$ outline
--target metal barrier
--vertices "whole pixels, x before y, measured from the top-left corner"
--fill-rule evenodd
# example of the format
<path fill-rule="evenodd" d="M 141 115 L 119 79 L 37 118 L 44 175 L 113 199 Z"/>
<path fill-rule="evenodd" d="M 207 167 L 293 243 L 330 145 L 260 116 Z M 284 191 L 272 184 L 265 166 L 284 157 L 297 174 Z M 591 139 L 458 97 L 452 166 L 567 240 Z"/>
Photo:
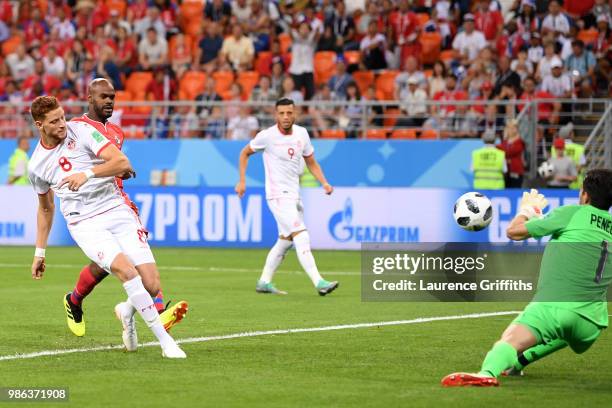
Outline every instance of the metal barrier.
<path fill-rule="evenodd" d="M 606 110 L 595 127 L 590 134 L 585 144 L 585 153 L 588 169 L 605 167 L 606 168 L 612 168 L 612 101 L 608 101 Z"/>

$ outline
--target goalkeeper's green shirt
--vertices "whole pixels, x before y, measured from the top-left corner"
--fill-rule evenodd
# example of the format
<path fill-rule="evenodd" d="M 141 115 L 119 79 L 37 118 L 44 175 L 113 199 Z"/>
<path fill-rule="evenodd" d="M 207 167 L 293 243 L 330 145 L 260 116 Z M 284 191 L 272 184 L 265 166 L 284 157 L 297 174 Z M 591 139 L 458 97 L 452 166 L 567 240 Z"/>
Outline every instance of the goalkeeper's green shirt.
<path fill-rule="evenodd" d="M 612 280 L 612 254 L 608 254 L 612 247 L 612 218 L 609 212 L 598 209 L 590 205 L 569 205 L 557 208 L 543 218 L 530 220 L 526 224 L 529 234 L 535 238 L 551 235 L 551 240 L 547 245 L 543 255 L 536 294 L 533 301 L 538 302 L 555 302 L 554 306 L 572 310 L 601 327 L 608 327 L 607 290 Z M 611 248 L 604 252 L 605 241 Z"/>

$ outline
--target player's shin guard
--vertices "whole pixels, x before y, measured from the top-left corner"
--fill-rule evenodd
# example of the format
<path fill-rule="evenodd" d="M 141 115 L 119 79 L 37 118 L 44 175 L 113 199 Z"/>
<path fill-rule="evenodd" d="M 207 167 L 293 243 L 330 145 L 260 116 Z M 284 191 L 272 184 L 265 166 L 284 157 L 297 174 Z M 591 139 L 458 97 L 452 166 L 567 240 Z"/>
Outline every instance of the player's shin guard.
<path fill-rule="evenodd" d="M 279 238 L 268 254 L 266 260 L 260 280 L 265 283 L 269 283 L 271 282 L 276 271 L 282 262 L 287 252 L 292 246 L 292 242 L 288 240 Z"/>
<path fill-rule="evenodd" d="M 104 275 L 100 278 L 96 278 L 92 273 L 89 265 L 86 265 L 81 271 L 77 282 L 75 287 L 70 296 L 70 300 L 74 305 L 81 306 L 83 299 L 89 295 L 93 290 L 96 285 L 104 279 L 108 275 Z"/>
<path fill-rule="evenodd" d="M 142 283 L 141 276 L 136 277 L 123 283 L 124 288 L 128 296 L 129 302 L 145 321 L 160 343 L 163 347 L 169 344 L 174 344 L 174 340 L 168 334 L 164 328 L 160 320 L 159 315 L 156 310 L 152 299 Z"/>
<path fill-rule="evenodd" d="M 567 342 L 560 339 L 556 339 L 546 344 L 541 344 L 530 348 L 519 354 L 516 362 L 513 367 L 518 370 L 522 370 L 525 366 L 545 357 L 550 354 L 562 349 L 568 346 Z"/>
<path fill-rule="evenodd" d="M 314 258 L 311 252 L 309 235 L 307 231 L 302 231 L 293 238 L 294 243 L 299 262 L 310 278 L 314 286 L 316 287 L 318 283 L 322 278 L 318 271 Z"/>
<path fill-rule="evenodd" d="M 479 374 L 488 376 L 497 377 L 506 369 L 514 366 L 517 360 L 517 350 L 507 342 L 499 341 L 493 347 L 487 354 L 484 360 Z"/>

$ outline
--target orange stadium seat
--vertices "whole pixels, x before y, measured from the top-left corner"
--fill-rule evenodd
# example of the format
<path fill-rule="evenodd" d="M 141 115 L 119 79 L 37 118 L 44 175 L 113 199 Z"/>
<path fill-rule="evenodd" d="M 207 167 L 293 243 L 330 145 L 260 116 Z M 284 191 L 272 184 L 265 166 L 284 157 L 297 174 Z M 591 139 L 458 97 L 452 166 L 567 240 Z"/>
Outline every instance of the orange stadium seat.
<path fill-rule="evenodd" d="M 144 128 L 139 126 L 133 126 L 133 125 L 124 129 L 124 133 L 126 138 L 131 139 L 145 139 L 145 135 Z"/>
<path fill-rule="evenodd" d="M 186 24 L 193 21 L 201 21 L 203 18 L 204 7 L 202 3 L 198 2 L 190 2 L 184 1 L 181 5 L 179 10 L 182 21 Z"/>
<path fill-rule="evenodd" d="M 6 56 L 14 52 L 18 45 L 22 43 L 23 39 L 19 36 L 14 36 L 2 42 L 3 43 L 1 47 L 3 56 Z"/>
<path fill-rule="evenodd" d="M 320 138 L 323 139 L 345 139 L 346 137 L 346 133 L 344 130 L 340 129 L 331 129 L 327 130 L 322 130 L 320 134 Z"/>
<path fill-rule="evenodd" d="M 132 107 L 131 112 L 134 116 L 138 116 L 141 120 L 145 115 L 149 115 L 153 109 L 149 106 L 143 105 L 137 105 Z M 145 90 L 146 86 L 133 92 L 132 91 L 133 102 L 147 102 L 147 97 Z"/>
<path fill-rule="evenodd" d="M 423 72 L 426 78 L 431 78 L 433 74 L 433 69 L 426 69 L 424 70 L 423 71 Z"/>
<path fill-rule="evenodd" d="M 198 19 L 190 21 L 185 25 L 184 31 L 184 34 L 191 37 L 195 41 L 201 34 L 203 26 L 203 19 Z"/>
<path fill-rule="evenodd" d="M 422 48 L 421 53 L 421 62 L 428 65 L 435 63 L 438 59 L 440 55 L 441 46 L 442 42 L 442 36 L 437 32 L 424 32 L 420 34 L 419 39 Z"/>
<path fill-rule="evenodd" d="M 376 79 L 376 95 L 377 99 L 382 100 L 394 100 L 395 79 L 398 74 L 398 71 L 385 71 L 379 75 Z"/>
<path fill-rule="evenodd" d="M 242 94 L 243 98 L 247 99 L 250 95 L 253 88 L 258 84 L 259 78 L 259 73 L 255 71 L 245 71 L 238 74 L 237 81 L 241 86 L 243 90 Z"/>
<path fill-rule="evenodd" d="M 187 71 L 181 78 L 179 82 L 179 92 L 187 99 L 193 100 L 199 94 L 203 92 L 205 86 L 206 76 L 205 72 L 195 71 Z"/>
<path fill-rule="evenodd" d="M 386 139 L 387 137 L 387 130 L 385 129 L 368 129 L 366 133 L 366 138 L 369 139 Z"/>
<path fill-rule="evenodd" d="M 343 55 L 344 55 L 344 59 L 347 65 L 359 64 L 361 61 L 361 52 L 359 51 L 345 51 Z"/>
<path fill-rule="evenodd" d="M 421 27 L 425 25 L 430 19 L 430 15 L 427 13 L 417 13 L 417 17 L 419 22 L 419 26 Z"/>
<path fill-rule="evenodd" d="M 168 45 L 168 56 L 171 60 L 172 59 L 176 45 L 177 40 L 177 36 L 175 35 L 170 38 Z M 188 50 L 190 55 L 193 56 L 193 52 L 194 48 L 193 43 L 194 42 L 192 37 L 188 35 L 184 35 L 183 37 L 184 39 L 185 45 Z"/>
<path fill-rule="evenodd" d="M 336 58 L 336 53 L 331 51 L 321 51 L 315 53 L 314 60 L 314 71 L 315 83 L 318 84 L 327 83 L 332 76 L 333 76 L 335 72 Z"/>
<path fill-rule="evenodd" d="M 587 30 L 580 30 L 578 34 L 577 38 L 583 41 L 586 45 L 595 43 L 599 34 L 597 30 L 591 29 Z"/>
<path fill-rule="evenodd" d="M 395 129 L 391 134 L 391 139 L 416 139 L 417 137 L 416 130 L 412 129 Z"/>
<path fill-rule="evenodd" d="M 257 72 L 261 75 L 271 75 L 272 53 L 269 51 L 260 51 L 257 55 L 254 67 Z"/>
<path fill-rule="evenodd" d="M 453 50 L 445 50 L 440 53 L 439 58 L 441 61 L 448 62 L 452 61 L 455 57 L 455 51 Z"/>
<path fill-rule="evenodd" d="M 215 81 L 215 90 L 221 97 L 223 93 L 229 89 L 234 80 L 234 75 L 232 71 L 217 71 L 212 74 L 212 76 Z"/>
<path fill-rule="evenodd" d="M 125 0 L 106 0 L 105 2 L 107 9 L 108 7 L 109 12 L 114 11 L 118 11 L 120 16 L 124 17 L 126 13 L 127 9 L 127 4 Z"/>
<path fill-rule="evenodd" d="M 144 91 L 149 83 L 153 78 L 153 74 L 150 72 L 145 72 L 138 71 L 131 73 L 126 82 L 126 90 L 130 92 L 134 97 L 140 92 L 144 92 Z"/>
<path fill-rule="evenodd" d="M 385 127 L 391 128 L 396 125 L 394 124 L 396 123 L 398 118 L 401 114 L 400 110 L 396 108 L 387 108 L 384 113 L 384 118 L 383 123 Z"/>
<path fill-rule="evenodd" d="M 432 129 L 425 129 L 421 132 L 420 137 L 420 139 L 438 139 L 438 133 L 436 130 Z"/>
<path fill-rule="evenodd" d="M 366 93 L 367 89 L 375 82 L 375 76 L 373 71 L 355 71 L 352 75 L 354 80 L 356 83 L 362 95 Z"/>
<path fill-rule="evenodd" d="M 292 43 L 292 39 L 290 35 L 286 33 L 282 33 L 278 35 L 278 39 L 280 43 L 281 53 L 283 54 L 288 53 Z"/>

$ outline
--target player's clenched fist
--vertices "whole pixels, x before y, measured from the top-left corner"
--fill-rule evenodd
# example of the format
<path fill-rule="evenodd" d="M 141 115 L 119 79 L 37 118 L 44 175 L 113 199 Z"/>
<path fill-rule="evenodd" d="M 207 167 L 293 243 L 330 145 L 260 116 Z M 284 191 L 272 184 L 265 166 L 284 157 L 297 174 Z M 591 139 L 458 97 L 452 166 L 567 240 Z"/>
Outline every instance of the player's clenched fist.
<path fill-rule="evenodd" d="M 63 179 L 60 183 L 58 188 L 62 188 L 64 185 L 68 185 L 69 190 L 74 191 L 79 191 L 77 190 L 89 180 L 87 176 L 84 172 L 80 172 L 71 175 Z"/>
<path fill-rule="evenodd" d="M 32 278 L 38 280 L 42 279 L 44 271 L 45 271 L 45 258 L 38 257 L 34 257 L 34 258 L 31 269 L 32 274 Z"/>
<path fill-rule="evenodd" d="M 244 181 L 240 181 L 236 184 L 235 189 L 235 191 L 241 199 L 244 195 L 246 190 L 246 185 Z"/>
<path fill-rule="evenodd" d="M 332 193 L 334 189 L 334 187 L 327 183 L 323 185 L 324 190 L 327 195 L 333 194 Z"/>

